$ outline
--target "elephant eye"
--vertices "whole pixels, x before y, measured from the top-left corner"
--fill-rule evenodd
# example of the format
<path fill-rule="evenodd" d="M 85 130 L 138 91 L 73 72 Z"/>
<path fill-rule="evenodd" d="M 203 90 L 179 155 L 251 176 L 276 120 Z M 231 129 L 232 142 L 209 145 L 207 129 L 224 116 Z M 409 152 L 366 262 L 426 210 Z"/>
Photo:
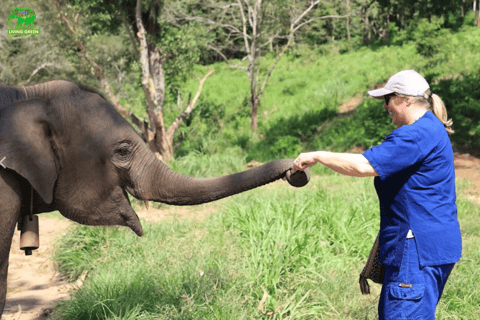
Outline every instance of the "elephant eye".
<path fill-rule="evenodd" d="M 115 153 L 119 156 L 123 158 L 129 156 L 131 152 L 131 149 L 129 145 L 125 143 L 123 143 L 121 144 L 115 148 Z"/>
<path fill-rule="evenodd" d="M 126 147 L 122 147 L 117 150 L 117 151 L 119 155 L 124 156 L 128 155 L 129 151 L 130 150 Z"/>
<path fill-rule="evenodd" d="M 118 168 L 128 168 L 131 164 L 134 149 L 132 144 L 128 141 L 120 141 L 115 145 L 111 159 L 114 165 Z"/>

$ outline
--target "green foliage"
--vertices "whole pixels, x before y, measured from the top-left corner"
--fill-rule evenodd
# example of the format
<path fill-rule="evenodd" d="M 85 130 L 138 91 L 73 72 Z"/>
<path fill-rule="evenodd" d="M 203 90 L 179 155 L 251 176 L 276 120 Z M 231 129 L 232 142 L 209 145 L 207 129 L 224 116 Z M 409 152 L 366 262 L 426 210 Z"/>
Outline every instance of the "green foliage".
<path fill-rule="evenodd" d="M 294 158 L 303 151 L 302 142 L 307 142 L 312 139 L 317 132 L 320 124 L 336 116 L 337 112 L 326 108 L 316 112 L 308 112 L 299 117 L 299 115 L 286 118 L 280 118 L 271 124 L 269 128 L 265 131 L 265 139 L 251 145 L 249 152 L 249 159 L 255 159 L 262 160 L 280 158 Z"/>
<path fill-rule="evenodd" d="M 441 27 L 444 23 L 444 18 L 435 18 L 430 22 L 426 19 L 420 19 L 412 33 L 413 38 L 416 39 L 416 46 L 419 53 L 423 56 L 428 58 L 434 56 L 439 50 L 438 48 L 444 40 L 444 39 L 449 33 L 449 29 L 442 29 Z"/>
<path fill-rule="evenodd" d="M 8 18 L 13 8 L 20 5 L 17 1 L 9 0 L 3 0 L 0 9 L 0 83 L 15 85 L 21 85 L 32 84 L 52 79 L 77 79 L 78 74 L 69 56 L 65 54 L 65 49 L 72 47 L 72 42 L 61 31 L 65 28 L 57 18 L 55 10 L 52 10 L 52 4 L 47 1 L 38 0 L 30 1 L 25 6 L 36 13 L 35 28 L 40 30 L 40 35 L 27 35 L 15 36 L 7 34 L 8 24 Z"/>
<path fill-rule="evenodd" d="M 330 54 L 320 57 L 316 51 L 301 46 L 295 49 L 298 54 L 292 53 L 279 63 L 263 96 L 259 116 L 259 136 L 253 136 L 250 127 L 250 110 L 248 106 L 248 83 L 241 71 L 228 69 L 225 64 L 219 63 L 212 66 L 217 71 L 206 82 L 199 107 L 212 111 L 204 112 L 200 109 L 180 128 L 180 134 L 175 138 L 183 145 L 176 151 L 178 156 L 188 154 L 188 150 L 222 150 L 232 145 L 239 146 L 248 153 L 247 160 L 267 161 L 275 158 L 294 157 L 300 150 L 320 148 L 326 146 L 317 144 L 317 137 L 322 131 L 317 129 L 337 118 L 337 107 L 351 97 L 367 91 L 373 83 L 382 83 L 388 75 L 410 67 L 422 66 L 423 58 L 417 54 L 414 45 L 410 44 L 403 47 L 387 47 L 373 50 L 366 48 L 341 55 Z M 193 78 L 181 92 L 195 92 L 198 82 Z M 196 74 L 205 74 L 206 68 L 197 67 Z M 351 136 L 359 136 L 352 128 Z M 268 65 L 271 58 L 267 57 L 264 62 Z M 397 57 L 392 61 L 391 56 Z M 378 111 L 383 112 L 382 106 Z M 341 148 L 341 144 L 336 145 Z"/>
<path fill-rule="evenodd" d="M 306 47 L 299 46 L 280 63 L 273 74 L 264 96 L 259 115 L 259 136 L 251 135 L 248 102 L 248 85 L 239 71 L 225 70 L 223 64 L 214 65 L 217 71 L 205 86 L 202 104 L 214 110 L 221 105 L 222 113 L 207 113 L 202 117 L 196 117 L 185 131 L 180 155 L 186 155 L 190 148 L 201 150 L 207 147 L 213 152 L 234 145 L 241 147 L 247 154 L 246 160 L 268 161 L 276 158 L 295 157 L 301 151 L 328 149 L 334 151 L 344 151 L 360 146 L 366 149 L 381 142 L 394 128 L 388 115 L 382 107 L 382 102 L 369 98 L 365 93 L 375 84 L 380 85 L 392 75 L 400 70 L 413 68 L 425 74 L 435 93 L 445 99 L 450 117 L 454 118 L 454 130 L 458 125 L 457 134 L 450 136 L 455 147 L 471 150 L 476 148 L 476 134 L 479 121 L 473 115 L 477 89 L 474 85 L 476 77 L 468 76 L 480 69 L 480 45 L 477 40 L 480 35 L 480 28 L 464 27 L 456 33 L 434 32 L 438 41 L 432 57 L 426 57 L 417 53 L 417 43 L 410 41 L 398 46 L 366 47 L 339 55 L 330 50 L 331 44 L 314 51 Z M 355 111 L 345 114 L 337 113 L 337 107 L 355 95 L 361 105 Z M 407 34 L 408 38 L 415 32 L 424 34 L 434 28 L 424 20 L 425 25 L 413 29 Z M 209 122 L 209 117 L 216 119 L 214 123 Z M 462 99 L 471 106 L 467 109 Z M 446 84 L 438 88 L 435 83 Z M 466 77 L 472 80 L 461 82 Z M 326 54 L 319 57 L 319 51 Z M 460 73 L 465 76 L 452 76 Z"/>
<path fill-rule="evenodd" d="M 480 108 L 479 94 L 480 86 L 480 77 L 476 74 L 472 75 L 464 75 L 457 78 L 446 79 L 440 80 L 432 86 L 432 91 L 442 97 L 446 105 L 448 112 L 448 116 L 454 120 L 453 125 L 455 133 L 450 136 L 454 147 L 466 151 L 479 156 L 480 144 L 480 116 L 478 111 Z"/>
<path fill-rule="evenodd" d="M 474 26 L 475 24 L 475 13 L 472 11 L 468 11 L 465 16 L 464 18 L 463 25 L 466 26 Z"/>
<path fill-rule="evenodd" d="M 342 117 L 325 124 L 322 128 L 318 137 L 316 137 L 315 144 L 318 146 L 317 149 L 328 149 L 334 151 L 343 151 L 351 149 L 355 147 L 362 147 L 366 149 L 381 143 L 386 136 L 395 128 L 388 113 L 382 107 L 382 102 L 372 99 L 365 101 L 359 106 L 351 117 Z"/>
<path fill-rule="evenodd" d="M 190 24 L 178 27 L 170 25 L 163 26 L 163 35 L 157 45 L 163 53 L 165 61 L 165 73 L 167 88 L 173 98 L 178 89 L 185 81 L 187 76 L 190 76 L 194 65 L 199 61 L 202 44 L 200 41 L 202 32 L 202 28 Z"/>

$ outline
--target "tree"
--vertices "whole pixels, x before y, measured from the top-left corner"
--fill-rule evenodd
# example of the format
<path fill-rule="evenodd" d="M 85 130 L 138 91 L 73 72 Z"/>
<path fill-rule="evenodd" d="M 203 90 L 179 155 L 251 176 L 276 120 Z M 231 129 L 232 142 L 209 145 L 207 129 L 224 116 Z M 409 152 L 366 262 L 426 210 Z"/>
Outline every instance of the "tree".
<path fill-rule="evenodd" d="M 24 85 L 55 78 L 68 78 L 75 75 L 75 71 L 72 64 L 64 54 L 58 43 L 62 43 L 65 39 L 59 33 L 61 25 L 56 23 L 55 12 L 51 10 L 51 1 L 45 0 L 32 0 L 26 5 L 36 13 L 35 27 L 40 30 L 40 35 L 25 35 L 15 36 L 7 34 L 8 24 L 7 20 L 12 9 L 19 6 L 18 1 L 8 0 L 3 0 L 0 9 L 0 82 L 12 85 Z"/>
<path fill-rule="evenodd" d="M 135 4 L 131 1 L 125 0 L 113 7 L 111 3 L 97 2 L 88 2 L 87 7 L 77 6 L 91 13 L 94 18 L 93 27 L 114 33 L 118 27 L 123 25 L 129 35 L 130 40 L 141 66 L 141 82 L 146 102 L 146 106 L 149 122 L 140 119 L 121 105 L 118 98 L 113 92 L 102 67 L 95 62 L 89 55 L 86 48 L 82 42 L 78 33 L 69 21 L 65 13 L 61 13 L 61 18 L 69 32 L 75 37 L 79 51 L 92 67 L 91 70 L 108 96 L 110 100 L 120 113 L 132 121 L 134 125 L 140 129 L 143 138 L 153 152 L 161 159 L 166 162 L 170 161 L 173 156 L 173 138 L 176 131 L 185 119 L 193 110 L 200 95 L 205 81 L 214 71 L 209 71 L 199 82 L 198 90 L 193 99 L 189 101 L 183 112 L 177 116 L 170 127 L 166 126 L 164 118 L 164 108 L 166 92 L 165 65 L 168 59 L 172 56 L 171 52 L 160 47 L 162 43 L 159 34 L 158 17 L 162 8 L 160 2 L 153 0 L 148 4 L 146 12 L 142 10 L 142 0 L 137 0 Z M 113 16 L 122 17 L 116 23 L 111 21 Z M 57 0 L 57 8 L 61 11 L 61 3 Z M 175 64 L 169 66 L 174 69 Z M 109 15 L 105 18 L 101 15 Z M 100 16 L 95 18 L 95 14 Z M 196 61 L 191 61 L 192 65 Z"/>
<path fill-rule="evenodd" d="M 313 10 L 322 0 L 229 0 L 224 1 L 204 0 L 201 4 L 206 7 L 204 16 L 189 16 L 185 11 L 182 17 L 188 21 L 195 21 L 215 32 L 224 32 L 226 36 L 221 44 L 211 42 L 208 47 L 213 50 L 219 55 L 233 68 L 244 70 L 248 76 L 250 87 L 251 128 L 255 134 L 257 130 L 258 107 L 269 79 L 281 58 L 286 51 L 295 41 L 295 36 L 298 30 L 318 19 L 324 19 L 329 17 L 317 17 L 313 16 Z M 266 49 L 273 51 L 274 43 L 281 47 L 275 59 L 264 74 L 260 74 L 262 57 Z M 234 48 L 242 52 L 247 63 L 246 67 L 239 66 L 230 61 L 225 52 Z"/>
<path fill-rule="evenodd" d="M 473 0 L 473 10 L 475 18 L 474 23 L 476 26 L 480 26 L 480 0 L 478 0 L 478 6 L 477 4 L 477 0 Z"/>

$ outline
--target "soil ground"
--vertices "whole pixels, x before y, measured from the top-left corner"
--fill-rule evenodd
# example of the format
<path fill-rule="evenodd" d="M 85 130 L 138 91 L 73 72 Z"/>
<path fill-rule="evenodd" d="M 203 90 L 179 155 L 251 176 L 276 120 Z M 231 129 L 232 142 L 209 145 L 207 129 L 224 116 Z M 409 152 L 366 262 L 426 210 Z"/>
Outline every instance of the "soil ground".
<path fill-rule="evenodd" d="M 73 222 L 54 214 L 48 214 L 40 217 L 40 248 L 33 252 L 33 256 L 26 256 L 19 248 L 19 231 L 15 233 L 11 251 L 6 308 L 2 320 L 37 320 L 46 319 L 56 303 L 62 300 L 68 299 L 70 291 L 82 283 L 72 284 L 66 283 L 55 270 L 52 255 L 55 240 L 62 236 Z M 176 216 L 182 218 L 193 217 L 200 219 L 214 212 L 221 205 L 222 201 L 212 204 L 189 207 L 178 207 L 162 210 L 151 208 L 147 210 L 144 208 L 138 212 L 139 216 L 149 221 L 156 222 Z M 466 179 L 470 182 L 467 192 L 468 197 L 480 205 L 480 160 L 467 154 L 455 154 L 456 177 L 461 180 Z"/>

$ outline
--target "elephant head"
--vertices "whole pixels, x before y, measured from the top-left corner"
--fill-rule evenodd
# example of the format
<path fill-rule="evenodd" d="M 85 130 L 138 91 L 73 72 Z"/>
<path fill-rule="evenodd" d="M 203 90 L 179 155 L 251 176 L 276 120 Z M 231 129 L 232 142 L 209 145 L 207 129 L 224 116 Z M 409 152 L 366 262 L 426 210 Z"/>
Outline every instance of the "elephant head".
<path fill-rule="evenodd" d="M 92 90 L 67 81 L 58 80 L 30 86 L 18 87 L 0 85 L 0 159 L 4 158 L 3 165 L 31 185 L 35 191 L 35 212 L 43 212 L 57 210 L 66 217 L 79 223 L 90 225 L 117 225 L 128 226 L 138 235 L 142 235 L 142 228 L 136 214 L 129 203 L 127 192 L 138 199 L 176 205 L 191 205 L 209 202 L 261 186 L 284 177 L 293 185 L 302 186 L 308 182 L 309 173 L 300 171 L 290 175 L 293 159 L 287 159 L 271 162 L 247 171 L 225 176 L 207 179 L 187 177 L 176 173 L 156 157 L 145 145 L 142 139 L 103 97 Z"/>

